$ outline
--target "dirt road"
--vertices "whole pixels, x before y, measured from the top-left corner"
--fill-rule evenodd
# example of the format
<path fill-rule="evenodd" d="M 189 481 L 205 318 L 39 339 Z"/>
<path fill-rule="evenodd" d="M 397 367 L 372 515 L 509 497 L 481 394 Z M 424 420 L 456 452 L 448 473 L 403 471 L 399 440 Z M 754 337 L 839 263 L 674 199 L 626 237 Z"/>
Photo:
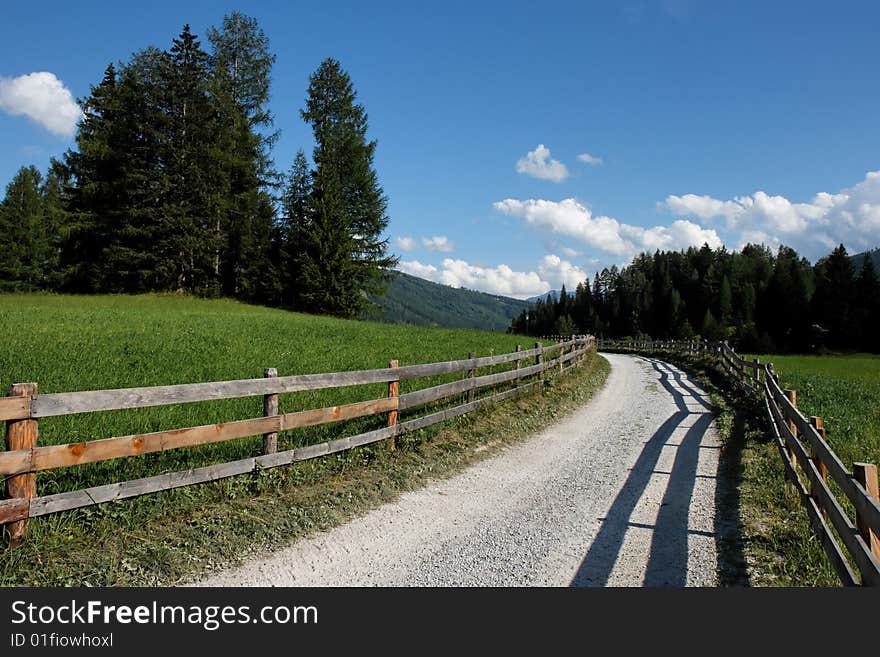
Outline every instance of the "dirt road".
<path fill-rule="evenodd" d="M 230 586 L 385 585 L 408 586 L 523 586 L 714 586 L 717 582 L 716 476 L 720 449 L 708 400 L 701 389 L 675 366 L 638 357 L 607 354 L 612 367 L 606 386 L 582 409 L 536 436 L 455 476 L 410 493 L 332 531 L 296 543 L 266 559 L 210 576 L 196 585 Z"/>

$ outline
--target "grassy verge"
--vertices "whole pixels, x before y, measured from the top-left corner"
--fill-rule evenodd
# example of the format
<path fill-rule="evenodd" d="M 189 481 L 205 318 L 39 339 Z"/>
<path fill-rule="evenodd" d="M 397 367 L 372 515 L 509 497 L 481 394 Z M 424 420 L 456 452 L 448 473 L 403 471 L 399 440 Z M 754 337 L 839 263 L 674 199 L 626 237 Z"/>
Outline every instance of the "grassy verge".
<path fill-rule="evenodd" d="M 675 352 L 656 351 L 651 355 L 677 365 L 696 378 L 709 394 L 718 412 L 716 423 L 723 443 L 720 467 L 723 486 L 718 506 L 732 509 L 739 526 L 719 546 L 719 561 L 726 565 L 719 578 L 722 584 L 756 586 L 838 586 L 839 582 L 809 524 L 807 513 L 794 494 L 786 492 L 783 465 L 769 426 L 760 396 L 733 387 L 716 367 L 714 361 L 706 357 L 688 356 Z"/>
<path fill-rule="evenodd" d="M 29 540 L 20 550 L 0 552 L 0 585 L 87 586 L 174 585 L 219 568 L 264 554 L 291 541 L 334 526 L 432 480 L 445 477 L 512 444 L 521 441 L 585 402 L 605 381 L 609 368 L 606 360 L 591 354 L 581 367 L 561 377 L 550 380 L 540 389 L 399 439 L 397 451 L 390 453 L 385 442 L 263 473 L 118 502 L 32 521 Z"/>

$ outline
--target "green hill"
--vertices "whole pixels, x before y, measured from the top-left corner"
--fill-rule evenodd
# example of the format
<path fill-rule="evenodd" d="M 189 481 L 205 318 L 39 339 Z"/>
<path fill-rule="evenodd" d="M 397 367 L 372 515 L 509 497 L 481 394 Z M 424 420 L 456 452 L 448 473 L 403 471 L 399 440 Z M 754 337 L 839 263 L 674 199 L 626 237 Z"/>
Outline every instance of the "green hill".
<path fill-rule="evenodd" d="M 400 272 L 395 272 L 396 276 L 390 284 L 384 297 L 372 299 L 383 308 L 383 312 L 373 313 L 370 318 L 390 323 L 453 328 L 469 328 L 493 331 L 506 331 L 512 319 L 528 306 L 528 302 L 507 297 L 442 285 Z"/>
<path fill-rule="evenodd" d="M 866 258 L 870 258 L 876 271 L 880 272 L 880 248 L 850 256 L 855 269 L 858 272 L 861 268 Z"/>

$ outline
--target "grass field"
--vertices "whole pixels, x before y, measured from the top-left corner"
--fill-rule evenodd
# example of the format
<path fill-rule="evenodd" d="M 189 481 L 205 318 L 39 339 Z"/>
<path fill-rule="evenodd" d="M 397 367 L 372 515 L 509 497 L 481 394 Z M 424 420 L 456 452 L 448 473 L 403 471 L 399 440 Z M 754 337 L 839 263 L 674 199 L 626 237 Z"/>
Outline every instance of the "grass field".
<path fill-rule="evenodd" d="M 384 368 L 392 358 L 402 365 L 465 358 L 470 350 L 482 355 L 512 351 L 524 339 L 500 333 L 401 326 L 316 317 L 219 300 L 184 299 L 173 296 L 98 296 L 0 295 L 0 383 L 5 391 L 12 382 L 38 382 L 40 393 L 198 382 L 261 377 L 265 367 L 276 367 L 279 375 Z M 41 419 L 39 444 L 57 444 L 258 417 L 262 415 L 262 397 Z M 160 472 L 243 458 L 255 454 L 260 437 L 72 468 L 38 475 L 38 487 L 42 495 Z M 384 397 L 388 388 L 382 384 L 281 395 L 281 413 Z M 278 449 L 286 449 L 384 425 L 384 418 L 375 417 L 281 433 Z M 438 383 L 451 377 L 402 381 L 400 393 Z"/>
<path fill-rule="evenodd" d="M 853 461 L 865 461 L 880 464 L 880 356 L 867 354 L 839 356 L 787 356 L 766 354 L 758 356 L 762 362 L 773 362 L 783 388 L 796 389 L 799 410 L 807 417 L 818 416 L 823 418 L 829 442 L 835 451 L 849 468 Z"/>
<path fill-rule="evenodd" d="M 751 566 L 752 583 L 756 585 L 795 586 L 838 586 L 839 581 L 809 525 L 806 513 L 796 496 L 786 491 L 783 481 L 783 466 L 776 446 L 767 439 L 767 429 L 760 410 L 756 418 L 742 417 L 737 429 L 742 435 L 742 515 Z M 799 356 L 760 354 L 761 362 L 773 362 L 782 387 L 797 390 L 799 410 L 806 416 L 823 417 L 829 443 L 848 468 L 855 461 L 880 462 L 880 357 L 866 354 L 839 356 Z M 845 508 L 851 506 L 832 481 L 830 485 Z"/>
<path fill-rule="evenodd" d="M 373 505 L 419 480 L 469 461 L 474 444 L 514 440 L 539 427 L 547 417 L 582 399 L 604 381 L 608 363 L 594 356 L 570 384 L 564 397 L 551 386 L 548 392 L 449 423 L 403 437 L 393 457 L 382 443 L 263 473 L 78 510 L 30 521 L 26 546 L 13 552 L 0 550 L 0 584 L 155 583 L 173 581 L 187 572 L 239 556 L 252 546 L 254 535 L 264 536 L 263 542 L 281 542 Z M 315 317 L 220 300 L 202 300 L 159 295 L 111 296 L 0 295 L 0 383 L 5 391 L 12 382 L 37 382 L 42 393 L 261 377 L 264 367 L 276 367 L 280 375 L 381 368 L 394 358 L 402 365 L 464 358 L 472 350 L 480 356 L 513 351 L 518 342 L 530 347 L 529 339 L 501 333 L 403 326 Z M 261 397 L 41 419 L 39 445 L 59 444 L 262 416 Z M 244 458 L 259 453 L 261 438 L 253 438 L 37 473 L 37 491 L 41 495 Z M 281 413 L 386 396 L 386 384 L 281 395 Z M 384 426 L 384 416 L 281 433 L 279 450 Z M 462 376 L 458 374 L 401 382 L 401 393 Z M 482 421 L 480 435 L 463 440 L 460 429 Z M 134 540 L 144 544 L 135 557 L 128 553 Z"/>

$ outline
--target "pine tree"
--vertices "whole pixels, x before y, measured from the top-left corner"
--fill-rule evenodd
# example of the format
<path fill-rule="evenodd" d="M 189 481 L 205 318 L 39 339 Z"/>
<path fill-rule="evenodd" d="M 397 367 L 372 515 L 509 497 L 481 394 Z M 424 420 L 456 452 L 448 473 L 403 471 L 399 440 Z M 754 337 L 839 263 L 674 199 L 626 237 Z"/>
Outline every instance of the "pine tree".
<path fill-rule="evenodd" d="M 234 12 L 225 16 L 220 29 L 211 28 L 208 33 L 212 51 L 210 59 L 210 92 L 218 117 L 217 123 L 218 155 L 224 173 L 217 182 L 225 186 L 219 192 L 224 201 L 213 227 L 215 246 L 213 265 L 215 273 L 221 280 L 224 293 L 250 300 L 266 301 L 277 296 L 280 285 L 269 257 L 274 214 L 268 188 L 276 179 L 269 150 L 277 138 L 277 132 L 266 132 L 274 122 L 268 107 L 271 71 L 275 58 L 270 52 L 267 38 L 255 19 Z"/>
<path fill-rule="evenodd" d="M 387 240 L 381 237 L 388 223 L 387 203 L 373 166 L 376 141 L 366 141 L 367 116 L 363 107 L 356 103 L 356 95 L 349 77 L 337 60 L 326 59 L 311 77 L 305 109 L 301 111 L 302 118 L 312 126 L 315 138 L 313 183 L 310 204 L 313 215 L 297 252 L 298 286 L 298 302 L 303 309 L 342 316 L 355 316 L 368 306 L 367 296 L 382 294 L 388 270 L 396 263 L 396 259 L 387 255 Z"/>
<path fill-rule="evenodd" d="M 815 267 L 816 277 L 816 290 L 812 300 L 811 309 L 812 316 L 817 318 L 821 326 L 829 331 L 829 342 L 835 346 L 842 347 L 852 342 L 854 329 L 850 316 L 853 300 L 853 284 L 855 276 L 855 269 L 842 243 L 828 256 L 820 260 Z"/>
<path fill-rule="evenodd" d="M 62 273 L 60 265 L 61 250 L 63 241 L 69 230 L 69 214 L 67 210 L 71 185 L 69 172 L 62 162 L 52 156 L 48 170 L 40 191 L 42 200 L 42 211 L 47 245 L 44 272 L 47 288 L 52 289 L 58 289 L 62 283 Z"/>
<path fill-rule="evenodd" d="M 163 53 L 154 47 L 133 54 L 130 62 L 120 67 L 115 92 L 117 113 L 109 140 L 113 153 L 119 190 L 113 209 L 107 209 L 99 219 L 102 229 L 104 245 L 102 250 L 100 287 L 105 291 L 136 293 L 157 289 L 168 289 L 169 285 L 158 270 L 161 259 L 156 247 L 163 241 L 164 202 L 169 193 L 170 185 L 164 165 L 166 152 L 167 123 L 165 90 L 161 76 L 165 61 Z"/>
<path fill-rule="evenodd" d="M 299 263 L 298 252 L 305 241 L 312 221 L 311 198 L 311 174 L 303 151 L 299 149 L 287 178 L 287 184 L 281 199 L 282 209 L 276 238 L 282 295 L 282 305 L 293 307 L 298 294 L 297 288 L 299 277 L 298 267 Z"/>
<path fill-rule="evenodd" d="M 42 176 L 36 166 L 21 167 L 6 189 L 6 195 L 0 208 L 0 289 L 26 291 L 47 288 L 48 261 L 52 255 L 46 230 L 42 195 L 40 191 Z"/>
<path fill-rule="evenodd" d="M 160 267 L 167 287 L 178 292 L 212 293 L 218 282 L 214 274 L 214 261 L 217 250 L 215 227 L 223 208 L 223 196 L 215 191 L 218 185 L 223 189 L 223 175 L 217 138 L 221 133 L 217 128 L 216 114 L 209 98 L 207 87 L 207 70 L 208 56 L 186 24 L 164 59 L 163 78 L 168 100 L 168 138 L 164 155 L 169 186 L 163 209 L 164 222 L 159 249 Z"/>
<path fill-rule="evenodd" d="M 76 149 L 65 153 L 64 162 L 75 183 L 71 193 L 69 208 L 71 212 L 69 229 L 62 245 L 61 258 L 66 290 L 77 292 L 90 292 L 101 291 L 101 272 L 102 252 L 108 241 L 107 221 L 117 207 L 123 154 L 115 144 L 116 122 L 120 114 L 118 106 L 116 67 L 111 64 L 106 67 L 101 83 L 91 88 L 90 96 L 80 101 L 83 114 L 76 136 Z"/>
<path fill-rule="evenodd" d="M 880 345 L 877 338 L 877 327 L 880 322 L 880 283 L 870 257 L 865 257 L 854 285 L 854 298 L 856 302 L 852 311 L 852 318 L 855 330 L 856 344 L 859 348 L 870 351 L 876 351 Z"/>

